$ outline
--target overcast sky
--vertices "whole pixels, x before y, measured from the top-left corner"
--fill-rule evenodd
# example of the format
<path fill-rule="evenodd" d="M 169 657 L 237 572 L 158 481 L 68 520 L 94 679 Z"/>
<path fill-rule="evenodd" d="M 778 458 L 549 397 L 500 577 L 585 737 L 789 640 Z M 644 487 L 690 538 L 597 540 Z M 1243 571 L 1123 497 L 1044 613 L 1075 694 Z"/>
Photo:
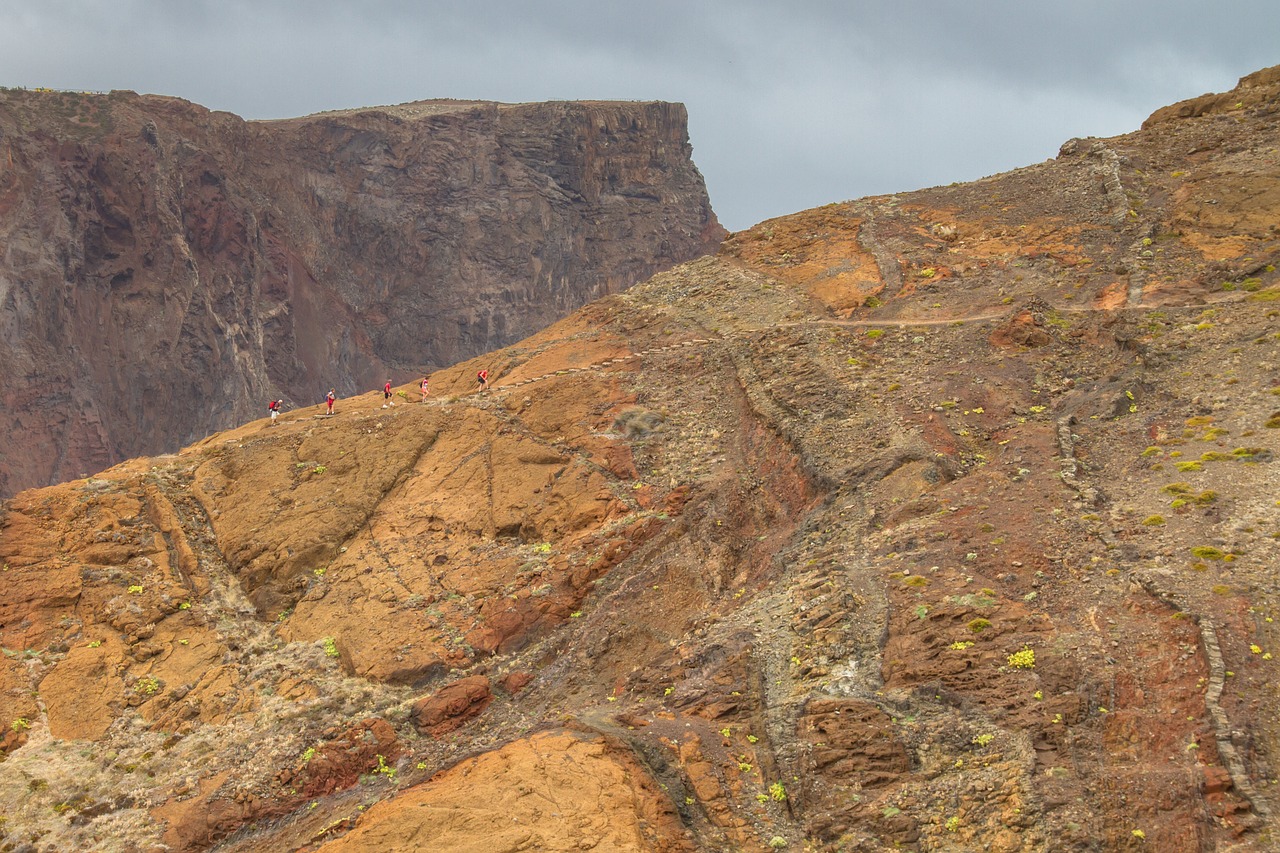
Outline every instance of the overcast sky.
<path fill-rule="evenodd" d="M 1051 158 L 1066 138 L 1127 133 L 1158 107 L 1200 94 L 1231 89 L 1241 75 L 1280 62 L 1280 4 L 1275 0 L 1055 0 L 703 0 L 651 0 L 647 2 L 495 0 L 0 0 L 0 85 L 98 90 L 123 89 L 176 96 L 248 118 L 282 118 L 326 110 L 443 97 L 508 101 L 595 99 L 671 100 L 687 104 L 695 160 L 706 179 L 714 209 L 730 230 L 828 202 L 972 179 Z"/>

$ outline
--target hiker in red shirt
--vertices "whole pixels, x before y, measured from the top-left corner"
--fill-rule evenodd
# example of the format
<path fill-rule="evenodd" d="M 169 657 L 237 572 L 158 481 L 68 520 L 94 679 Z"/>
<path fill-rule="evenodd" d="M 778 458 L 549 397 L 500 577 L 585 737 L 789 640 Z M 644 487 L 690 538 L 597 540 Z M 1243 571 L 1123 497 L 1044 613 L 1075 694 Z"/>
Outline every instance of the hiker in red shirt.
<path fill-rule="evenodd" d="M 283 400 L 274 400 L 269 403 L 270 419 L 270 425 L 275 425 L 282 401 Z"/>
<path fill-rule="evenodd" d="M 336 397 L 336 389 L 331 389 L 326 396 L 327 414 L 332 416 L 334 404 Z"/>
<path fill-rule="evenodd" d="M 389 406 L 394 406 L 392 399 L 392 385 L 390 380 L 387 380 L 384 387 L 384 403 L 383 408 L 387 408 Z"/>
<path fill-rule="evenodd" d="M 477 373 L 478 385 L 478 391 L 482 393 L 487 389 L 488 383 L 489 371 L 486 369 L 482 369 Z"/>

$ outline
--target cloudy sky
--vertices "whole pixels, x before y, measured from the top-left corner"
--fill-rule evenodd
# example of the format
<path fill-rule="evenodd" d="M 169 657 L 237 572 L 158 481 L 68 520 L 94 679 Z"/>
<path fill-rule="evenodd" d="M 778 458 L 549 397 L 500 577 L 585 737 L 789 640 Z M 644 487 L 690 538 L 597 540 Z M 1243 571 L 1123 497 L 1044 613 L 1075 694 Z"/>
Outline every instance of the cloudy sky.
<path fill-rule="evenodd" d="M 126 89 L 181 97 L 248 118 L 280 118 L 325 110 L 442 97 L 507 101 L 582 99 L 673 100 L 687 104 L 695 160 L 706 178 L 713 206 L 730 230 L 827 202 L 968 180 L 1050 158 L 1068 137 L 1114 135 L 1135 129 L 1156 108 L 1188 97 L 1230 89 L 1246 73 L 1280 62 L 1280 11 L 1275 0 L 1058 0 L 770 0 L 651 0 L 642 3 L 589 0 L 0 0 L 0 85 L 95 90 Z"/>

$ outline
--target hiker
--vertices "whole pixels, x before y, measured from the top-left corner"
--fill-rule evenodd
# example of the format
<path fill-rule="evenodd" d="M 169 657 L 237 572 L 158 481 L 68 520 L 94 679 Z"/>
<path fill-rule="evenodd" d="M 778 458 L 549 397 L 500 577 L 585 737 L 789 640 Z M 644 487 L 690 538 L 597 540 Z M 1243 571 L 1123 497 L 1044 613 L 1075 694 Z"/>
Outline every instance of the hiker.
<path fill-rule="evenodd" d="M 477 373 L 478 385 L 478 390 L 481 394 L 487 389 L 488 383 L 489 371 L 486 369 L 482 369 Z"/>
<path fill-rule="evenodd" d="M 384 389 L 384 403 L 382 408 L 386 408 L 389 406 L 394 406 L 394 402 L 392 402 L 392 382 L 388 379 L 385 384 Z"/>
<path fill-rule="evenodd" d="M 429 395 L 429 376 L 424 376 L 421 382 L 422 403 L 425 403 Z"/>
<path fill-rule="evenodd" d="M 336 398 L 336 389 L 331 389 L 326 396 L 327 414 L 331 416 L 333 412 L 334 403 Z"/>
<path fill-rule="evenodd" d="M 276 423 L 277 417 L 279 413 L 282 400 L 274 400 L 269 403 L 270 421 L 270 425 L 274 426 Z"/>

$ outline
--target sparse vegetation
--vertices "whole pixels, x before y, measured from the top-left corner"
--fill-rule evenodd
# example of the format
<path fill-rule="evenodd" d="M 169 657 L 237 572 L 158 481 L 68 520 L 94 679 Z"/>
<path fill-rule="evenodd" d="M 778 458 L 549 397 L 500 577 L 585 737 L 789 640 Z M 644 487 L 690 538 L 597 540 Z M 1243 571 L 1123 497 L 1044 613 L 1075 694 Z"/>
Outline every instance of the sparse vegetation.
<path fill-rule="evenodd" d="M 1025 646 L 1022 650 L 1008 655 L 1007 661 L 1010 667 L 1022 669 L 1030 668 L 1034 668 L 1036 663 L 1034 650 Z"/>
<path fill-rule="evenodd" d="M 1141 710 L 1178 710 L 1159 749 L 1118 745 L 1135 774 L 1154 767 L 1171 803 L 1198 802 L 1219 768 L 1220 715 L 1210 707 L 1202 631 L 1210 617 L 1237 677 L 1221 701 L 1247 724 L 1275 679 L 1276 616 L 1273 463 L 1280 409 L 1275 350 L 1280 306 L 1247 301 L 1273 284 L 1264 208 L 1226 241 L 1210 241 L 1192 217 L 1170 217 L 1157 166 L 1212 135 L 1212 121 L 1147 151 L 1137 136 L 1123 141 L 1119 198 L 1098 198 L 1104 142 L 1079 139 L 1029 181 L 996 176 L 968 189 L 862 200 L 823 214 L 729 237 L 722 257 L 677 266 L 484 358 L 503 380 L 491 395 L 474 394 L 467 363 L 438 371 L 436 397 L 379 414 L 370 395 L 356 396 L 334 420 L 304 402 L 271 432 L 257 418 L 190 448 L 112 469 L 102 489 L 79 482 L 6 502 L 4 587 L 67 600 L 9 633 L 10 727 L 36 726 L 3 761 L 27 823 L 0 840 L 66 850 L 127 824 L 127 843 L 195 846 L 178 821 L 151 832 L 144 807 L 195 797 L 233 803 L 226 844 L 322 846 L 404 784 L 456 780 L 555 745 L 549 769 L 594 773 L 604 785 L 637 760 L 653 765 L 655 784 L 601 792 L 597 808 L 676 805 L 695 845 L 968 849 L 1013 845 L 1140 846 L 1130 830 L 1160 810 L 1096 792 L 1115 735 L 1144 724 Z M 112 726 L 98 744 L 53 738 L 80 670 L 110 671 L 110 691 L 84 690 L 88 715 Z M 867 734 L 894 749 L 895 781 L 849 768 Z M 1191 809 L 1187 838 L 1228 839 L 1209 809 Z M 137 266 L 143 246 L 113 238 L 83 249 L 123 251 L 112 267 Z M 566 813 L 541 817 L 571 831 L 581 820 L 573 796 L 546 789 Z M 258 238 L 232 244 L 244 269 L 263 272 Z M 927 233 L 935 220 L 955 216 L 964 230 L 946 245 Z M 1143 674 L 1150 646 L 1178 670 L 1172 679 Z M 1137 222 L 1107 225 L 1144 196 L 1160 201 Z M 1261 156 L 1232 142 L 1212 172 Z M 181 155 L 169 121 L 156 154 Z M 364 222 L 337 201 L 343 234 Z M 75 817 L 99 801 L 125 814 Z M 441 734 L 432 714 L 465 707 Z M 964 206 L 975 197 L 992 204 L 972 222 Z M 1181 186 L 1193 206 L 1211 182 Z M 41 774 L 52 789 L 21 802 Z M 376 114 L 376 137 L 397 132 Z M 211 183 L 200 199 L 223 204 Z M 1210 293 L 1226 278 L 1236 294 Z"/>

